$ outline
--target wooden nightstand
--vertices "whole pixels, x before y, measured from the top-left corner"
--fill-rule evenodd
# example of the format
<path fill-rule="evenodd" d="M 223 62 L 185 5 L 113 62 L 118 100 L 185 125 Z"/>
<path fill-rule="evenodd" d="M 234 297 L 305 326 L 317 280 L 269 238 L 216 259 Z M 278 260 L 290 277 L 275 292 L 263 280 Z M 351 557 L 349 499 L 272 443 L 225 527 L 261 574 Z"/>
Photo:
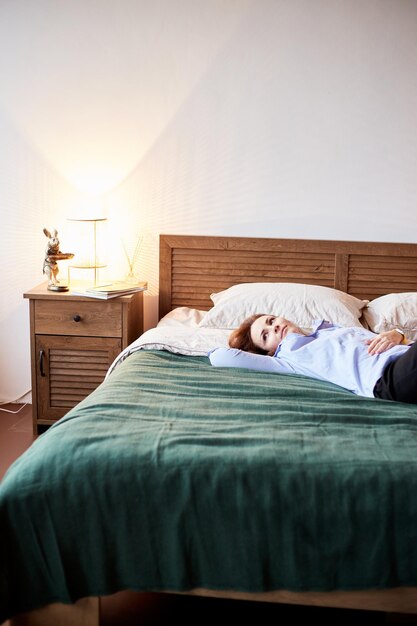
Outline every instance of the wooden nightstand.
<path fill-rule="evenodd" d="M 30 302 L 31 361 L 33 424 L 34 433 L 38 434 L 39 426 L 49 426 L 64 415 L 74 406 L 93 391 L 103 380 L 108 368 L 118 354 L 143 332 L 143 291 L 119 297 L 103 300 L 74 295 L 70 292 L 56 293 L 47 290 L 45 283 L 23 294 Z"/>

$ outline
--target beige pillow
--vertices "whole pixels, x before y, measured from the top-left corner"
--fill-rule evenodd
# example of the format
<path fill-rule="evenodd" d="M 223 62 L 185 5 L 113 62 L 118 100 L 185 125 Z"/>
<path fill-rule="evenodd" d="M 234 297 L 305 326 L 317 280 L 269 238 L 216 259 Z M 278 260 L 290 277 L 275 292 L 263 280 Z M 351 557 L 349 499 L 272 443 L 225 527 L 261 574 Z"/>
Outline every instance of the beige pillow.
<path fill-rule="evenodd" d="M 370 330 L 376 333 L 378 333 L 397 328 L 403 331 L 408 339 L 417 340 L 417 293 L 410 292 L 408 293 L 393 293 L 382 296 L 371 301 L 363 311 L 363 316 Z"/>
<path fill-rule="evenodd" d="M 302 328 L 310 328 L 315 319 L 325 319 L 341 326 L 361 326 L 359 319 L 367 302 L 356 298 L 341 291 L 326 287 L 305 284 L 287 283 L 246 283 L 235 285 L 224 291 L 210 295 L 214 305 L 207 313 L 199 325 L 203 327 L 209 327 L 235 329 L 248 317 L 254 314 L 259 313 L 280 315 L 292 321 Z"/>

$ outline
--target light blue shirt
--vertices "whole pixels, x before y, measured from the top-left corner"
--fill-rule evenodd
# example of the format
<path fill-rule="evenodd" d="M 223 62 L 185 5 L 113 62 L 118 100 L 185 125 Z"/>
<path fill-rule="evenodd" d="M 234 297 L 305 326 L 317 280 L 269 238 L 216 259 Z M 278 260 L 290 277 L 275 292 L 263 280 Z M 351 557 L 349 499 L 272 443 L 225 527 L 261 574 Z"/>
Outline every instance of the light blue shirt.
<path fill-rule="evenodd" d="M 236 367 L 281 374 L 299 374 L 333 383 L 361 396 L 373 397 L 373 389 L 387 364 L 403 355 L 410 347 L 402 345 L 396 346 L 378 355 L 369 355 L 366 341 L 375 337 L 375 334 L 361 327 L 341 327 L 322 320 L 315 321 L 311 334 L 305 335 L 290 333 L 286 335 L 273 356 L 265 356 L 230 348 L 218 348 L 210 352 L 208 356 L 212 365 L 219 367 Z"/>

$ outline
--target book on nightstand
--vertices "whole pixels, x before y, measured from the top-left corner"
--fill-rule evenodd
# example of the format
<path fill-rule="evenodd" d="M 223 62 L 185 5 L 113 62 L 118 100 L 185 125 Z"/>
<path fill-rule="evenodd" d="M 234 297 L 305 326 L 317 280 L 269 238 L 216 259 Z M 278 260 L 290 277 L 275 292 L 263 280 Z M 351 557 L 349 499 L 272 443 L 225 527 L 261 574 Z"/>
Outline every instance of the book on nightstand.
<path fill-rule="evenodd" d="M 130 283 L 122 281 L 115 281 L 115 282 L 94 286 L 95 287 L 77 288 L 71 289 L 72 295 L 77 295 L 95 298 L 104 299 L 119 297 L 123 295 L 128 295 L 140 291 L 145 291 L 147 288 L 147 282 Z"/>

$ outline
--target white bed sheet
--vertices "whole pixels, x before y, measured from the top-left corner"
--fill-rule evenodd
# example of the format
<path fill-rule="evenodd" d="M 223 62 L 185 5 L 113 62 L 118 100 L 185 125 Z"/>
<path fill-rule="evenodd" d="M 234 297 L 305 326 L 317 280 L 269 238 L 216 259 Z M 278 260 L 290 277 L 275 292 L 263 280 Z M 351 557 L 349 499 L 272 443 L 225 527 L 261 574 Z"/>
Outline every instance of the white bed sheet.
<path fill-rule="evenodd" d="M 118 355 L 107 372 L 106 377 L 122 362 L 132 353 L 142 349 L 165 350 L 173 353 L 191 356 L 206 356 L 209 351 L 217 347 L 227 347 L 230 329 L 203 328 L 198 325 L 203 318 L 206 312 L 182 307 L 175 309 L 162 318 L 156 327 L 145 332 Z"/>

